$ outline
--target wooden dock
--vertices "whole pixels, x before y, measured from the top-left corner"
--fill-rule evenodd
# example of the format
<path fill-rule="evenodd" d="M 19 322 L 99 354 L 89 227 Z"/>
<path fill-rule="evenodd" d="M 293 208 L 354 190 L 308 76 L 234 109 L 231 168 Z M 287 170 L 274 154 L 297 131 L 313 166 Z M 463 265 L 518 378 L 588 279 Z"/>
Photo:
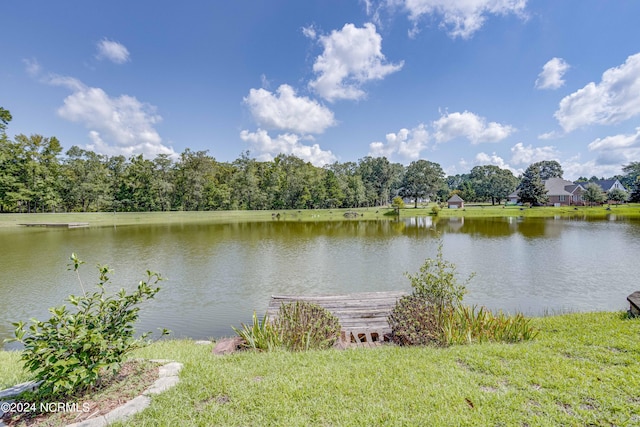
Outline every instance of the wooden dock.
<path fill-rule="evenodd" d="M 629 312 L 631 316 L 635 317 L 639 317 L 640 315 L 640 291 L 636 291 L 628 296 L 627 299 L 630 304 L 630 308 Z"/>
<path fill-rule="evenodd" d="M 272 320 L 276 318 L 281 304 L 299 301 L 305 301 L 313 303 L 325 308 L 338 318 L 342 327 L 341 336 L 342 343 L 353 346 L 367 346 L 378 345 L 387 340 L 391 332 L 388 320 L 388 316 L 398 300 L 408 292 L 396 291 L 375 292 L 334 295 L 303 296 L 281 295 L 272 296 L 267 312 L 268 318 Z"/>
<path fill-rule="evenodd" d="M 88 227 L 90 223 L 82 222 L 66 222 L 64 223 L 23 223 L 18 225 L 29 227 L 60 227 L 71 228 Z"/>

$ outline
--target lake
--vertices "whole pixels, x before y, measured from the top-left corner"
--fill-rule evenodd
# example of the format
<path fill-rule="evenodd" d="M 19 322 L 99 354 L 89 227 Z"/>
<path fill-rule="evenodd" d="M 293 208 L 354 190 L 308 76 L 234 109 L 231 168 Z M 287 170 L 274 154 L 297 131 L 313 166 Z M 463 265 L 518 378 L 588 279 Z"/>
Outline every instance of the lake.
<path fill-rule="evenodd" d="M 0 228 L 0 341 L 13 335 L 12 321 L 48 318 L 48 307 L 63 304 L 67 294 L 82 294 L 75 274 L 66 267 L 72 251 L 87 263 L 81 267 L 81 276 L 86 288 L 97 282 L 96 264 L 108 264 L 113 270 L 112 289 L 133 288 L 149 268 L 165 276 L 160 293 L 143 308 L 137 331 L 145 331 L 165 327 L 172 330 L 175 337 L 209 338 L 234 335 L 231 326 L 250 321 L 254 310 L 262 317 L 272 294 L 317 294 L 396 290 L 411 290 L 404 273 L 417 271 L 427 257 L 436 257 L 439 235 L 443 238 L 445 259 L 456 264 L 461 281 L 475 271 L 475 276 L 469 284 L 465 302 L 512 313 L 519 311 L 532 315 L 570 311 L 606 311 L 627 309 L 626 295 L 640 289 L 638 255 L 640 251 L 640 220 L 610 217 L 606 220 L 559 218 L 444 218 L 421 217 L 396 220 L 313 222 L 279 221 L 223 224 L 209 223 L 64 229 L 56 228 Z"/>

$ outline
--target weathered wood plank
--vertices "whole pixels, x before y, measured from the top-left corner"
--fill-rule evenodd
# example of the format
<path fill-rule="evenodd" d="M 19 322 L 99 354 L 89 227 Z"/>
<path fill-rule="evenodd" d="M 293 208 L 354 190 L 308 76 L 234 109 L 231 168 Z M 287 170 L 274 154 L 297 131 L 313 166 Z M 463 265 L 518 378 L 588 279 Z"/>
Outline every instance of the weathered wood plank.
<path fill-rule="evenodd" d="M 78 222 L 69 222 L 65 223 L 23 223 L 18 225 L 29 227 L 64 227 L 71 228 L 84 227 L 88 227 L 90 223 Z"/>
<path fill-rule="evenodd" d="M 301 296 L 293 295 L 275 295 L 271 297 L 267 312 L 267 317 L 272 320 L 276 318 L 281 304 L 302 301 L 310 302 L 325 308 L 338 318 L 341 325 L 343 338 L 352 343 L 372 343 L 384 340 L 384 335 L 390 333 L 391 329 L 388 323 L 388 316 L 398 300 L 408 293 L 400 291 L 390 291 L 388 292 L 372 292 L 334 295 Z"/>
<path fill-rule="evenodd" d="M 627 299 L 630 304 L 630 313 L 634 316 L 640 316 L 640 291 L 636 291 L 628 296 Z"/>

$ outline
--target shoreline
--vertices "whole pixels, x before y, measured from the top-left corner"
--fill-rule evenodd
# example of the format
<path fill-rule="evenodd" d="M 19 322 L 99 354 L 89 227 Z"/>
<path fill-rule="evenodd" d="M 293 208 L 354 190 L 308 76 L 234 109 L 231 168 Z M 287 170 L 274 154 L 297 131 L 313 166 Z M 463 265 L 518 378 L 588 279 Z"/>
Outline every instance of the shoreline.
<path fill-rule="evenodd" d="M 25 223 L 88 223 L 90 227 L 97 227 L 135 225 L 151 225 L 208 222 L 223 223 L 281 221 L 322 222 L 327 221 L 392 220 L 396 218 L 391 207 L 370 207 L 366 208 L 356 208 L 297 210 L 231 211 L 179 211 L 157 212 L 116 212 L 56 213 L 0 213 L 0 228 L 19 228 Z M 489 205 L 469 205 L 463 209 L 453 209 L 443 208 L 438 212 L 437 217 L 467 217 L 471 218 L 482 217 L 511 217 L 552 218 L 559 217 L 589 219 L 605 219 L 614 215 L 626 218 L 640 218 L 640 204 L 608 205 L 589 207 L 542 207 L 526 208 L 517 206 Z M 433 216 L 432 209 L 434 203 L 424 207 L 400 209 L 399 218 Z M 355 212 L 356 216 L 344 217 L 346 212 Z"/>

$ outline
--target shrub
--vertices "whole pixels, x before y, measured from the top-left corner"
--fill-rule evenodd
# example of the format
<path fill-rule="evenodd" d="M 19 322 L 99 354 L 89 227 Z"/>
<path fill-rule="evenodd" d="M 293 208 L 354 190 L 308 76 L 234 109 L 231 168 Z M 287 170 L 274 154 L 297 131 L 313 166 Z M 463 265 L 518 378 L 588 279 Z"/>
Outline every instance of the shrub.
<path fill-rule="evenodd" d="M 440 213 L 438 212 L 442 209 L 437 205 L 439 204 L 436 204 L 432 206 L 431 210 L 431 214 L 436 216 Z"/>
<path fill-rule="evenodd" d="M 244 345 L 245 347 L 257 350 L 270 351 L 280 347 L 283 344 L 279 333 L 271 322 L 268 321 L 266 313 L 261 322 L 254 311 L 253 318 L 253 324 L 249 325 L 241 324 L 243 328 L 239 329 L 232 327 L 236 334 L 244 340 Z"/>
<path fill-rule="evenodd" d="M 330 348 L 336 341 L 339 338 L 341 327 L 338 319 L 326 309 L 315 304 L 303 301 L 298 301 L 291 303 L 281 304 L 278 315 L 273 325 L 280 335 L 281 340 L 284 347 L 292 351 L 300 351 L 312 349 L 323 349 Z"/>
<path fill-rule="evenodd" d="M 475 276 L 472 273 L 463 284 L 458 284 L 456 265 L 443 259 L 443 243 L 440 238 L 438 246 L 436 259 L 428 258 L 420 268 L 418 273 L 414 275 L 407 273 L 404 275 L 410 280 L 414 295 L 426 298 L 428 302 L 438 307 L 450 307 L 460 304 L 466 291 L 466 284 Z"/>
<path fill-rule="evenodd" d="M 441 329 L 439 325 L 438 313 L 434 306 L 429 304 L 425 297 L 413 294 L 405 296 L 400 299 L 392 310 L 388 318 L 389 324 L 392 330 L 391 340 L 398 345 L 416 345 L 439 344 L 441 340 Z"/>
<path fill-rule="evenodd" d="M 73 269 L 77 274 L 83 296 L 70 295 L 66 300 L 77 310 L 70 312 L 65 305 L 48 309 L 54 315 L 46 321 L 32 320 L 32 324 L 27 330 L 23 321 L 15 323 L 15 338 L 10 340 L 22 343 L 25 347 L 22 356 L 25 368 L 34 374 L 36 381 L 41 381 L 38 391 L 38 395 L 51 398 L 69 396 L 76 392 L 80 392 L 99 384 L 102 374 L 117 372 L 126 354 L 142 345 L 149 333 L 145 333 L 139 338 L 134 338 L 134 324 L 138 318 L 141 303 L 154 297 L 160 289 L 156 285 L 161 279 L 159 274 L 147 271 L 147 280 L 139 282 L 136 290 L 129 294 L 123 288 L 115 295 L 107 296 L 105 288 L 109 281 L 108 274 L 111 270 L 106 266 L 98 266 L 99 276 L 98 291 L 87 295 L 77 269 L 83 263 L 73 253 L 71 258 Z"/>
<path fill-rule="evenodd" d="M 405 204 L 403 199 L 401 196 L 397 196 L 393 198 L 392 203 L 392 207 L 395 207 L 401 209 L 405 208 Z"/>

